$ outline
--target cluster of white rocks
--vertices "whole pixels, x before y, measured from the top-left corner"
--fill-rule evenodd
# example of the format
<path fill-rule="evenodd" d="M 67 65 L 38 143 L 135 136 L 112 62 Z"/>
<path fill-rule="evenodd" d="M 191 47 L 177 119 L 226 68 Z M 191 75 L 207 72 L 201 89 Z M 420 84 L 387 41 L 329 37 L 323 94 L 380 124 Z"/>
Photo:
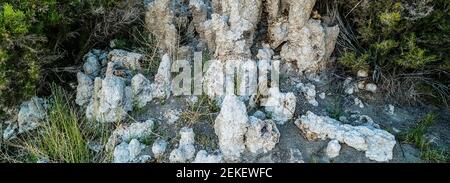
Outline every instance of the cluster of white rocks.
<path fill-rule="evenodd" d="M 298 119 L 295 123 L 303 132 L 309 140 L 322 139 L 322 140 L 329 139 L 336 140 L 360 151 L 365 151 L 366 157 L 372 160 L 383 162 L 390 161 L 393 157 L 393 149 L 396 143 L 395 137 L 386 131 L 365 125 L 363 126 L 353 126 L 346 124 L 342 124 L 338 121 L 328 117 L 318 116 L 311 112 L 307 112 L 307 114 Z M 331 157 L 332 156 L 336 155 L 337 144 L 336 146 L 334 141 L 329 149 Z"/>
<path fill-rule="evenodd" d="M 372 92 L 370 93 L 375 93 L 378 91 L 378 87 L 376 84 L 368 82 L 367 80 L 361 80 L 356 82 L 352 79 L 354 78 L 349 77 L 344 81 L 345 93 L 349 95 L 351 95 L 360 91 L 360 90 L 365 91 Z"/>
<path fill-rule="evenodd" d="M 246 148 L 251 152 L 256 154 L 268 152 L 268 151 L 272 150 L 279 141 L 280 135 L 275 123 L 271 120 L 262 120 L 255 117 L 248 117 L 246 107 L 244 103 L 238 99 L 238 97 L 231 95 L 225 97 L 220 113 L 216 119 L 214 127 L 219 140 L 219 145 L 220 149 L 223 154 L 225 161 L 230 162 L 236 162 L 240 161 L 242 153 L 244 152 Z"/>
<path fill-rule="evenodd" d="M 119 50 L 114 50 L 107 52 L 97 50 L 93 50 L 85 56 L 85 63 L 83 67 L 83 71 L 77 74 L 78 81 L 76 101 L 78 105 L 86 108 L 86 117 L 91 120 L 108 123 L 120 122 L 127 117 L 128 113 L 133 110 L 133 103 L 139 107 L 143 107 L 149 102 L 156 98 L 164 99 L 170 96 L 170 71 L 171 61 L 167 53 L 162 57 L 162 61 L 153 84 L 144 75 L 140 74 L 140 62 L 143 57 L 141 54 Z"/>
<path fill-rule="evenodd" d="M 105 147 L 108 152 L 113 152 L 114 163 L 143 163 L 148 161 L 152 159 L 150 147 L 146 146 L 143 141 L 147 140 L 152 134 L 152 131 L 154 127 L 154 123 L 152 120 L 148 120 L 144 122 L 138 122 L 127 125 L 123 125 L 114 130 L 107 143 Z"/>

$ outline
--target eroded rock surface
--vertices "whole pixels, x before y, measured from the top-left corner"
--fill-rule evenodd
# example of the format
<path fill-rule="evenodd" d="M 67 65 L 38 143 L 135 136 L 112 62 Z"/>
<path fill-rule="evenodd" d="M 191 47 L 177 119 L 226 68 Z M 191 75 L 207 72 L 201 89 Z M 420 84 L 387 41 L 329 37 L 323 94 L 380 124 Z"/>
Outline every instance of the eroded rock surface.
<path fill-rule="evenodd" d="M 366 157 L 374 161 L 385 162 L 391 160 L 393 157 L 393 149 L 396 143 L 395 136 L 386 131 L 366 126 L 353 126 L 346 124 L 342 124 L 338 121 L 328 117 L 318 116 L 311 112 L 308 112 L 295 122 L 295 123 L 303 132 L 309 140 L 322 139 L 322 140 L 329 139 L 336 140 L 360 151 L 365 151 Z"/>
<path fill-rule="evenodd" d="M 214 126 L 215 132 L 219 139 L 219 147 L 223 154 L 226 161 L 236 162 L 240 160 L 241 155 L 245 149 L 245 134 L 247 133 L 247 129 L 250 125 L 245 104 L 239 100 L 236 96 L 228 95 L 224 99 L 221 110 L 217 118 L 216 118 Z"/>
<path fill-rule="evenodd" d="M 257 154 L 266 153 L 273 149 L 279 141 L 280 137 L 280 133 L 275 124 L 272 120 L 262 120 L 252 116 L 248 119 L 250 120 L 250 125 L 247 132 L 245 136 L 246 142 L 246 146 L 251 153 Z"/>
<path fill-rule="evenodd" d="M 279 124 L 285 124 L 288 120 L 292 119 L 295 112 L 296 102 L 296 98 L 294 94 L 292 93 L 281 93 L 278 88 L 273 88 L 269 89 L 269 96 L 265 102 L 264 101 L 263 106 L 265 106 L 265 110 L 269 113 L 271 114 L 273 120 Z"/>
<path fill-rule="evenodd" d="M 33 130 L 39 127 L 41 125 L 40 124 L 44 123 L 46 118 L 47 118 L 47 101 L 41 98 L 35 97 L 34 97 L 29 101 L 23 102 L 20 107 L 17 120 L 18 120 L 18 132 L 19 134 Z"/>

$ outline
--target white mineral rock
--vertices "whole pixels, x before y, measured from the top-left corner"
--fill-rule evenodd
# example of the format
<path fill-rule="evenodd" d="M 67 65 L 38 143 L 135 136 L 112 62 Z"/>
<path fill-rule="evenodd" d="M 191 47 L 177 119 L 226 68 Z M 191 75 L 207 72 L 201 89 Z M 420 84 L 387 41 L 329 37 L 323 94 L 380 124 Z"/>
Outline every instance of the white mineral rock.
<path fill-rule="evenodd" d="M 166 99 L 170 97 L 171 89 L 171 65 L 172 63 L 170 58 L 168 54 L 165 54 L 162 58 L 162 60 L 158 69 L 158 73 L 156 74 L 154 83 L 151 85 L 153 90 L 151 95 L 155 98 L 162 99 Z"/>
<path fill-rule="evenodd" d="M 236 162 L 240 160 L 241 155 L 245 149 L 245 144 L 244 139 L 247 132 L 247 128 L 250 126 L 248 118 L 245 104 L 239 100 L 236 96 L 231 95 L 227 95 L 224 99 L 221 110 L 217 118 L 216 118 L 214 127 L 216 135 L 218 136 L 220 149 L 224 156 L 224 159 L 229 162 Z"/>
<path fill-rule="evenodd" d="M 18 128 L 19 128 L 18 132 L 19 134 L 33 130 L 37 128 L 46 120 L 47 116 L 47 104 L 46 100 L 37 97 L 33 97 L 30 101 L 23 102 L 20 107 L 20 109 L 18 115 Z"/>
<path fill-rule="evenodd" d="M 168 144 L 165 140 L 161 139 L 157 139 L 152 146 L 152 151 L 155 157 L 158 158 L 159 158 L 165 153 L 166 149 L 166 148 Z"/>
<path fill-rule="evenodd" d="M 338 156 L 339 156 L 339 155 L 341 148 L 341 144 L 340 146 L 339 141 L 335 140 L 331 140 L 328 144 L 326 149 L 326 153 L 329 158 L 334 158 Z"/>
<path fill-rule="evenodd" d="M 149 80 L 143 75 L 141 74 L 137 74 L 132 78 L 131 82 L 131 86 L 132 90 L 133 100 L 140 108 L 144 107 L 147 103 L 153 100 L 151 84 Z"/>
<path fill-rule="evenodd" d="M 298 119 L 295 123 L 303 132 L 309 140 L 320 139 L 329 139 L 336 140 L 360 151 L 365 151 L 366 157 L 372 160 L 383 162 L 390 161 L 393 157 L 393 149 L 396 143 L 395 136 L 383 130 L 373 128 L 366 126 L 353 126 L 346 124 L 341 124 L 340 122 L 328 117 L 318 116 L 311 112 L 307 112 L 307 114 Z"/>
<path fill-rule="evenodd" d="M 211 154 L 208 154 L 207 151 L 203 150 L 202 150 L 198 152 L 193 163 L 223 163 L 223 157 L 221 153 L 220 152 L 216 152 Z"/>
<path fill-rule="evenodd" d="M 292 93 L 281 93 L 278 88 L 270 88 L 269 91 L 269 97 L 263 104 L 264 107 L 265 105 L 265 110 L 271 114 L 272 115 L 272 119 L 279 124 L 285 124 L 288 120 L 292 119 L 295 111 L 296 103 L 296 98 L 294 94 Z"/>
<path fill-rule="evenodd" d="M 250 125 L 247 132 L 245 136 L 246 142 L 246 146 L 251 153 L 257 154 L 266 153 L 273 149 L 280 139 L 280 133 L 275 124 L 272 120 L 262 120 L 252 116 L 250 118 Z"/>

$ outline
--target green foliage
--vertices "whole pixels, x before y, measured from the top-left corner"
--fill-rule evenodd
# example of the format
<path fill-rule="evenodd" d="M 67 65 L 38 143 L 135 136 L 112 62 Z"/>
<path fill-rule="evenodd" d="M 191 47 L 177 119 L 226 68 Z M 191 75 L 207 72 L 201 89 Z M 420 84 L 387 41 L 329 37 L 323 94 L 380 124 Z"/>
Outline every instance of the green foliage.
<path fill-rule="evenodd" d="M 421 158 L 426 161 L 433 162 L 446 162 L 448 158 L 447 157 L 445 150 L 437 150 L 432 147 L 431 147 L 430 143 L 425 137 L 425 135 L 427 131 L 435 122 L 437 115 L 432 113 L 428 113 L 423 119 L 419 121 L 417 125 L 409 131 L 401 135 L 401 138 L 404 143 L 408 143 L 413 144 L 421 150 Z"/>
<path fill-rule="evenodd" d="M 49 95 L 49 83 L 60 80 L 60 73 L 54 73 L 51 69 L 57 67 L 64 67 L 76 65 L 92 44 L 99 44 L 101 41 L 93 43 L 92 33 L 98 29 L 97 25 L 104 20 L 105 15 L 118 6 L 120 1 L 118 0 L 94 0 L 90 1 L 72 0 L 3 0 L 0 6 L 0 107 L 5 106 L 15 105 L 35 94 L 44 92 Z M 117 33 L 121 30 L 117 27 L 118 30 L 113 30 Z M 115 23 L 113 20 L 109 23 Z M 106 42 L 109 40 L 101 40 Z"/>
<path fill-rule="evenodd" d="M 356 72 L 361 69 L 368 69 L 369 67 L 368 61 L 369 57 L 369 55 L 368 54 L 364 54 L 358 57 L 357 57 L 356 53 L 352 52 L 344 52 L 339 59 L 339 63 L 352 70 Z"/>
<path fill-rule="evenodd" d="M 398 59 L 396 59 L 396 63 L 406 68 L 417 69 L 419 69 L 425 66 L 438 60 L 436 56 L 432 55 L 426 55 L 426 50 L 418 47 L 415 41 L 416 39 L 415 35 L 413 35 L 406 39 L 407 40 L 405 46 L 407 50 L 404 51 L 406 52 L 401 53 Z"/>
<path fill-rule="evenodd" d="M 26 147 L 33 157 L 45 158 L 52 162 L 79 163 L 85 163 L 90 162 L 90 153 L 87 144 L 87 140 L 84 135 L 81 125 L 82 119 L 79 118 L 77 111 L 73 106 L 68 103 L 69 100 L 68 95 L 65 91 L 58 87 L 53 86 L 53 94 L 50 103 L 50 108 L 47 114 L 48 116 L 48 120 L 42 128 L 42 132 L 38 134 L 36 139 L 34 139 L 26 145 Z"/>
<path fill-rule="evenodd" d="M 338 2 L 340 14 L 346 15 L 345 19 L 350 25 L 343 28 L 357 30 L 348 32 L 356 32 L 353 36 L 357 38 L 358 50 L 349 51 L 344 49 L 340 57 L 340 62 L 344 67 L 354 71 L 361 68 L 362 66 L 376 70 L 377 73 L 404 74 L 427 73 L 422 77 L 432 78 L 434 83 L 442 83 L 444 86 L 449 84 L 448 72 L 450 72 L 450 47 L 450 10 L 450 1 L 446 0 L 410 0 L 412 1 L 400 0 L 395 1 L 389 0 L 380 0 L 374 1 L 362 0 L 347 0 Z M 429 94 L 433 96 L 440 96 L 437 94 Z M 440 89 L 432 90 L 437 93 Z M 424 85 L 429 85 L 429 83 L 420 83 Z M 383 78 L 390 79 L 386 77 L 380 77 L 376 79 Z"/>
<path fill-rule="evenodd" d="M 26 34 L 28 31 L 29 25 L 27 21 L 26 17 L 23 11 L 19 10 L 15 10 L 12 5 L 11 5 L 7 3 L 3 5 L 3 9 L 1 14 L 0 15 L 0 35 L 3 36 L 13 35 L 20 34 Z"/>

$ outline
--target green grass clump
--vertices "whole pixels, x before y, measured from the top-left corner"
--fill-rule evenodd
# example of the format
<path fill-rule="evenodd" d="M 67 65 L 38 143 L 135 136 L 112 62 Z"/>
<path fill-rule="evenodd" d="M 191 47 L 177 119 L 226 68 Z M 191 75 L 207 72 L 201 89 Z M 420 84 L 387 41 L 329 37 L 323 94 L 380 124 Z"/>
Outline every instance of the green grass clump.
<path fill-rule="evenodd" d="M 437 115 L 432 113 L 429 113 L 413 128 L 409 131 L 404 134 L 401 135 L 401 138 L 404 143 L 409 143 L 414 145 L 421 150 L 421 158 L 426 161 L 431 162 L 447 162 L 448 160 L 447 154 L 446 154 L 445 150 L 437 150 L 432 147 L 431 147 L 430 143 L 425 137 L 425 135 L 429 127 L 434 124 L 434 123 L 436 119 Z"/>
<path fill-rule="evenodd" d="M 82 128 L 82 118 L 80 118 L 76 110 L 69 102 L 68 94 L 59 87 L 52 88 L 53 94 L 50 101 L 50 106 L 48 112 L 48 119 L 41 128 L 35 139 L 25 143 L 28 150 L 33 157 L 43 158 L 53 162 L 76 163 L 85 163 L 90 162 L 91 156 L 87 144 L 87 140 Z"/>

